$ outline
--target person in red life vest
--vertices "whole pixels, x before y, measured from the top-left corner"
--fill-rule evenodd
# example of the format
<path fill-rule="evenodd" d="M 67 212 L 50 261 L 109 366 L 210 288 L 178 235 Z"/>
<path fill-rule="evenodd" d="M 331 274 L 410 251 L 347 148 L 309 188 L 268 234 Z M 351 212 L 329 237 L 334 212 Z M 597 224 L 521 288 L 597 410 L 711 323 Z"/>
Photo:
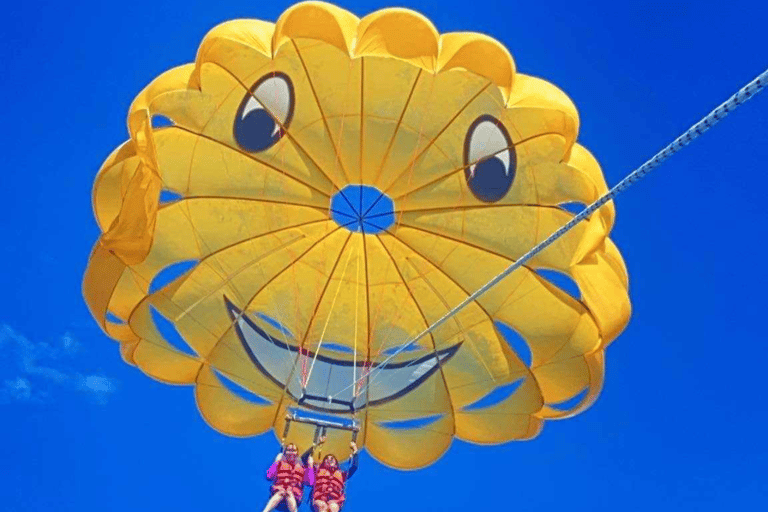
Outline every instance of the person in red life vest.
<path fill-rule="evenodd" d="M 284 451 L 278 454 L 274 462 L 267 471 L 266 477 L 274 483 L 270 488 L 271 496 L 262 512 L 270 512 L 284 500 L 290 512 L 297 512 L 298 506 L 302 498 L 304 485 L 310 485 L 314 482 L 309 479 L 313 476 L 311 471 L 307 471 L 305 462 L 308 458 L 311 466 L 311 454 L 314 446 L 299 459 L 298 450 L 295 444 L 291 443 L 285 446 Z"/>
<path fill-rule="evenodd" d="M 311 478 L 314 482 L 311 497 L 315 512 L 338 512 L 343 507 L 345 500 L 345 484 L 358 468 L 358 450 L 356 445 L 353 441 L 350 445 L 351 453 L 348 464 L 348 469 L 342 470 L 335 456 L 330 454 L 325 457 L 320 465 L 310 466 L 310 470 L 313 474 Z M 319 444 L 325 441 L 323 437 Z"/>

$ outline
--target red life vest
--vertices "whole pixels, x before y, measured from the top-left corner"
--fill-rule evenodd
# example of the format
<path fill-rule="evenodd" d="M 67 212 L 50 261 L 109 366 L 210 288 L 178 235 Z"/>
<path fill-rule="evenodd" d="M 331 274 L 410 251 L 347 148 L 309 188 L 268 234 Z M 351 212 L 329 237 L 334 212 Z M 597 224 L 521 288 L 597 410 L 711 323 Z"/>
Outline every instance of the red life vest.
<path fill-rule="evenodd" d="M 305 469 L 301 463 L 297 460 L 293 465 L 284 460 L 279 462 L 277 469 L 275 480 L 275 484 L 280 486 L 293 488 L 295 494 L 300 494 L 302 489 Z"/>
<path fill-rule="evenodd" d="M 329 495 L 333 499 L 339 499 L 344 495 L 345 479 L 343 472 L 337 468 L 333 473 L 324 467 L 319 467 L 316 473 L 314 490 L 313 495 Z"/>

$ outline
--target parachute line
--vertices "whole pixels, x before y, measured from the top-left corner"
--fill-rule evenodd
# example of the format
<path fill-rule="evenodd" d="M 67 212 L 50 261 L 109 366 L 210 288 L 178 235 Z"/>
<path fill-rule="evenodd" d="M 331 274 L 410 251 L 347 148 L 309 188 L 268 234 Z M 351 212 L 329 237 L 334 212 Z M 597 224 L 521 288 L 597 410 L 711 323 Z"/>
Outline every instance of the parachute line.
<path fill-rule="evenodd" d="M 360 257 L 359 253 L 356 259 L 355 304 L 355 315 L 353 353 L 353 372 L 352 376 L 353 392 L 353 402 L 357 397 L 356 389 L 354 385 L 357 381 L 357 342 L 358 326 L 359 304 L 360 263 Z M 360 194 L 360 198 L 361 206 L 360 210 L 362 210 L 362 194 Z M 329 375 L 329 382 L 330 380 L 330 373 Z M 364 234 L 364 227 L 363 232 Z"/>
<path fill-rule="evenodd" d="M 201 297 L 185 309 L 178 315 L 174 319 L 175 322 L 179 320 L 186 315 L 200 304 L 211 296 L 227 286 L 231 282 L 244 271 L 259 263 L 264 259 L 287 247 L 297 241 L 305 238 L 305 235 L 297 235 L 297 236 L 263 254 L 256 259 L 249 261 L 226 278 L 222 280 L 221 284 L 213 289 L 209 292 Z M 261 266 L 257 266 L 260 270 Z M 262 270 L 262 276 L 264 275 Z"/>
<path fill-rule="evenodd" d="M 549 246 L 591 214 L 636 183 L 670 157 L 711 128 L 739 106 L 764 89 L 768 83 L 768 68 L 750 82 L 651 158 L 624 178 L 620 182 L 540 243 L 535 246 L 500 273 L 470 295 L 447 313 L 386 358 L 371 374 L 368 383 L 369 387 L 375 380 L 377 373 L 408 346 L 414 344 L 440 326 L 528 261 Z"/>
<path fill-rule="evenodd" d="M 331 314 L 333 310 L 347 270 L 353 253 L 350 252 L 339 280 L 339 284 L 330 307 L 328 316 L 324 327 L 320 337 L 319 343 L 311 364 L 305 377 L 304 376 L 303 389 L 305 391 L 313 370 L 319 352 L 322 345 L 326 330 L 330 322 Z"/>

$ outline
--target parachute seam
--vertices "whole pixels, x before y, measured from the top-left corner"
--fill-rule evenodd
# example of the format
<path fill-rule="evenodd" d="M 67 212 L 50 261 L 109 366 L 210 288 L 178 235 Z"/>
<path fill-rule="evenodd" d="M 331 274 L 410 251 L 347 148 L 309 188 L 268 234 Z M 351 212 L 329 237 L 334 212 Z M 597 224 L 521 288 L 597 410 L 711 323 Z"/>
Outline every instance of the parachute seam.
<path fill-rule="evenodd" d="M 475 100 L 493 84 L 489 80 L 484 86 L 465 103 L 443 127 L 434 137 L 430 139 L 428 143 L 411 159 L 404 170 L 400 172 L 400 173 L 382 193 L 387 194 L 393 185 L 398 182 L 403 175 L 410 171 L 412 172 L 416 162 L 442 135 Z"/>
<path fill-rule="evenodd" d="M 363 183 L 363 158 L 364 152 L 365 130 L 364 132 L 365 124 L 365 98 L 364 94 L 365 90 L 365 69 L 364 65 L 365 61 L 363 56 L 360 59 L 360 129 L 359 127 L 360 135 L 359 158 L 358 166 L 360 173 L 360 183 Z"/>
<path fill-rule="evenodd" d="M 238 148 L 229 145 L 216 139 L 181 126 L 176 125 L 176 126 L 168 128 L 176 128 L 180 130 L 191 134 L 197 137 L 214 143 L 222 147 L 230 150 L 245 157 L 246 158 L 278 173 L 293 181 L 313 190 L 325 197 L 330 198 L 330 195 L 322 191 L 316 187 L 297 178 L 291 174 L 265 161 L 258 158 L 252 154 L 243 151 Z"/>
<path fill-rule="evenodd" d="M 415 154 L 421 141 L 424 131 L 424 124 L 428 108 L 434 99 L 435 81 L 435 75 L 433 74 L 429 87 L 429 93 L 418 122 L 419 126 L 416 142 L 413 152 Z M 388 147 L 386 157 L 391 153 L 391 147 L 394 142 L 396 134 L 402 125 L 402 121 L 405 114 L 406 110 L 410 105 L 411 96 L 415 92 L 415 88 L 421 75 L 421 69 L 414 82 L 413 89 L 410 91 L 408 100 L 401 115 L 392 138 Z M 366 216 L 387 192 L 381 191 L 378 197 L 371 204 L 363 215 Z M 413 167 L 406 166 L 406 169 L 397 176 L 386 189 L 387 191 L 403 174 L 409 170 L 413 171 Z M 379 173 L 379 179 L 383 170 L 385 158 L 382 163 Z M 394 223 L 396 224 L 399 222 L 399 218 Z M 416 131 L 414 126 L 413 131 Z"/>
<path fill-rule="evenodd" d="M 327 121 L 325 114 L 318 97 L 313 82 L 297 44 L 292 38 L 291 42 L 295 50 L 300 61 L 312 93 L 312 95 L 323 120 L 323 123 L 332 146 L 333 146 L 336 158 L 345 180 L 348 184 L 349 180 L 345 167 L 340 157 L 340 151 L 336 144 Z"/>
<path fill-rule="evenodd" d="M 397 121 L 396 125 L 386 149 L 378 170 L 373 182 L 375 185 L 381 177 L 381 174 L 384 166 L 389 157 L 393 145 L 405 115 L 407 111 L 423 70 L 420 67 L 416 76 L 410 90 L 404 106 Z"/>

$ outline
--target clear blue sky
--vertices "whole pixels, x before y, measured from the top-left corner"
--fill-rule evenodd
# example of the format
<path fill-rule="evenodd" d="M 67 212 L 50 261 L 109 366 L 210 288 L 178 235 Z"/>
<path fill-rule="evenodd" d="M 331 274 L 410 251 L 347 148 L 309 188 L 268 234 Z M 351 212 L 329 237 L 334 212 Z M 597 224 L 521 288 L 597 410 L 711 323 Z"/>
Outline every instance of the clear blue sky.
<path fill-rule="evenodd" d="M 13 2 L 4 8 L 2 44 L 2 216 L 0 345 L 0 509 L 10 511 L 110 511 L 261 510 L 266 490 L 263 471 L 276 452 L 275 438 L 229 439 L 208 428 L 197 412 L 191 389 L 161 385 L 121 362 L 116 346 L 93 323 L 80 296 L 80 282 L 89 251 L 98 234 L 91 212 L 90 193 L 94 175 L 109 152 L 126 138 L 125 117 L 130 101 L 147 82 L 166 69 L 192 60 L 203 34 L 219 22 L 242 16 L 273 20 L 290 4 L 283 2 L 164 2 L 137 0 L 130 2 Z M 549 423 L 537 440 L 485 449 L 456 441 L 447 455 L 425 471 L 402 473 L 383 467 L 365 455 L 349 490 L 348 511 L 451 510 L 486 509 L 552 511 L 689 511 L 760 510 L 768 500 L 766 293 L 768 282 L 764 262 L 768 217 L 764 200 L 768 177 L 768 93 L 763 93 L 618 200 L 618 220 L 613 234 L 629 267 L 634 316 L 626 332 L 607 350 L 607 379 L 603 395 L 591 409 L 571 420 Z M 433 0 L 406 4 L 428 16 L 441 32 L 466 30 L 488 33 L 509 47 L 521 72 L 545 77 L 566 91 L 581 111 L 580 141 L 599 158 L 611 185 L 768 66 L 765 32 L 768 4 L 757 0 L 742 2 L 510 2 Z M 340 4 L 361 16 L 389 4 L 344 1 Z"/>

